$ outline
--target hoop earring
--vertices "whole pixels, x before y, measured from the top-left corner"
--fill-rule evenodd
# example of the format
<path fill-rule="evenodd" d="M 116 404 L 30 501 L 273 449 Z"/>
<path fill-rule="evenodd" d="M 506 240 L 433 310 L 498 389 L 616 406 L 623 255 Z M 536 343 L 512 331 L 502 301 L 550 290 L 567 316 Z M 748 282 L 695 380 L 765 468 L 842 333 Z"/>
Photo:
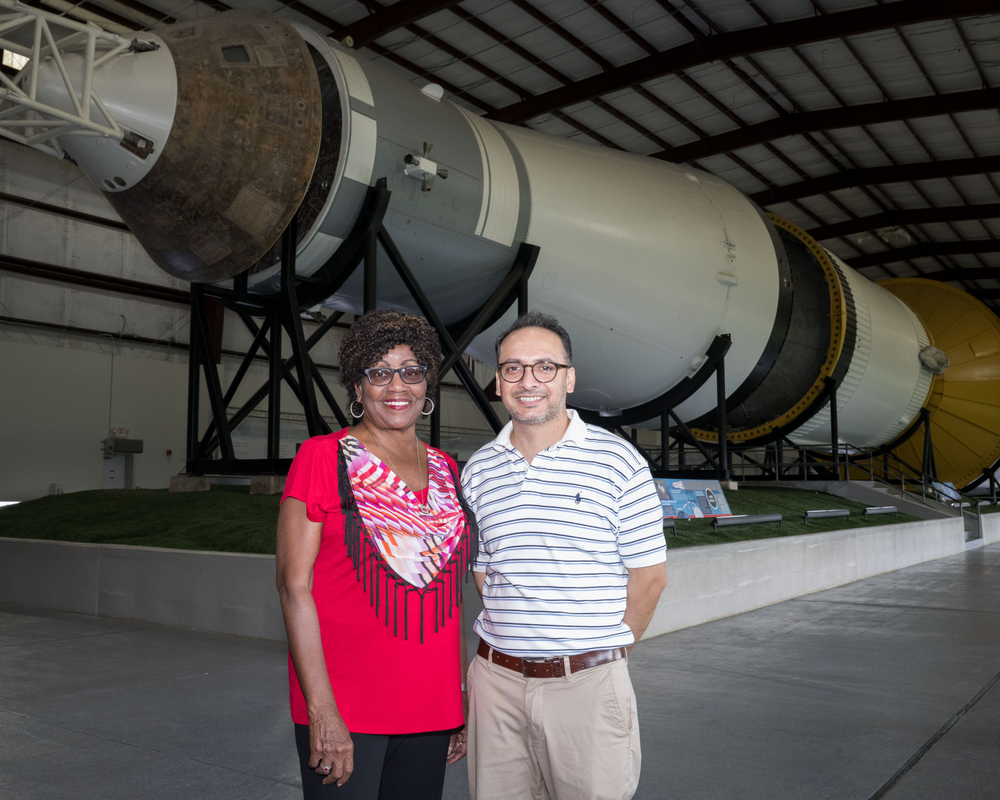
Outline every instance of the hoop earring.
<path fill-rule="evenodd" d="M 356 400 L 352 401 L 349 407 L 349 411 L 354 419 L 361 419 L 364 415 L 364 406 L 360 401 Z M 361 413 L 355 413 L 354 408 L 355 403 L 361 406 Z"/>
<path fill-rule="evenodd" d="M 425 398 L 425 403 L 424 407 L 426 408 L 426 402 L 430 401 L 431 405 L 431 409 L 428 411 L 425 410 L 421 412 L 421 416 L 428 416 L 434 412 L 436 406 L 432 398 Z"/>

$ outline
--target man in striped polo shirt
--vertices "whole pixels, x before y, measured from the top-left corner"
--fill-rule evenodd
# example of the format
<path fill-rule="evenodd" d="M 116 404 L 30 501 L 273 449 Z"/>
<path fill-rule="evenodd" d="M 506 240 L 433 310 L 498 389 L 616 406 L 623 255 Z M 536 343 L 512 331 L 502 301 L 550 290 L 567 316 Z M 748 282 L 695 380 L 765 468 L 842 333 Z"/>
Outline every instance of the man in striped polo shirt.
<path fill-rule="evenodd" d="M 521 317 L 497 339 L 497 390 L 512 419 L 497 438 L 471 456 L 461 482 L 480 529 L 479 555 L 473 573 L 485 607 L 474 626 L 482 641 L 469 669 L 468 747 L 470 792 L 472 800 L 626 800 L 634 795 L 639 776 L 640 752 L 635 697 L 628 674 L 626 654 L 645 631 L 667 579 L 661 507 L 646 462 L 627 441 L 582 421 L 565 403 L 576 382 L 568 333 L 555 319 L 533 311 Z"/>

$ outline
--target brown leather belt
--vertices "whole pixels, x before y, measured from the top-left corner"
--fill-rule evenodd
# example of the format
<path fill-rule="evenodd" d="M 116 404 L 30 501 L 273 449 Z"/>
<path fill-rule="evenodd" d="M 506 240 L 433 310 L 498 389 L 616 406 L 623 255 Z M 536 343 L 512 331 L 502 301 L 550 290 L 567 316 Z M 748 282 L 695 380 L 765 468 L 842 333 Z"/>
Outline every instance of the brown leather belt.
<path fill-rule="evenodd" d="M 481 640 L 476 653 L 487 660 L 531 678 L 543 678 L 562 677 L 566 675 L 564 657 L 554 657 L 534 659 L 514 657 L 493 649 L 485 641 Z M 626 649 L 622 647 L 613 649 L 595 651 L 569 656 L 569 670 L 571 674 L 592 667 L 620 660 L 626 658 Z"/>

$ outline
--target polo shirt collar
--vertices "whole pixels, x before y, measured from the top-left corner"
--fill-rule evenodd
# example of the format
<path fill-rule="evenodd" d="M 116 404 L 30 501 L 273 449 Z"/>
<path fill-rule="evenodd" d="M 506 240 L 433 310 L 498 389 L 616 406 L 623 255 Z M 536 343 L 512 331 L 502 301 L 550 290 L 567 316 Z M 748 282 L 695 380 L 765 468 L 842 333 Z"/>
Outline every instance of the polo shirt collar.
<path fill-rule="evenodd" d="M 561 439 L 548 449 L 558 448 L 569 442 L 580 444 L 585 441 L 587 431 L 586 424 L 574 409 L 568 409 L 569 424 Z M 493 443 L 494 450 L 516 450 L 510 441 L 513 429 L 513 424 L 510 420 L 497 436 Z"/>

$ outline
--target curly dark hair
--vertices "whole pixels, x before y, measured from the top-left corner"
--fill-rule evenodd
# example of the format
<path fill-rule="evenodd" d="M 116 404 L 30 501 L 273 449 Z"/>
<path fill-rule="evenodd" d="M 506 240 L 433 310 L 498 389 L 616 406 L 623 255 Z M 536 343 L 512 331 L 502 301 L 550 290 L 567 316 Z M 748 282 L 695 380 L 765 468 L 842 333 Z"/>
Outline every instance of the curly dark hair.
<path fill-rule="evenodd" d="M 433 327 L 421 317 L 388 309 L 378 309 L 367 313 L 357 319 L 341 343 L 339 352 L 340 370 L 340 384 L 348 390 L 349 403 L 356 402 L 355 386 L 365 379 L 364 370 L 374 366 L 385 355 L 396 346 L 405 345 L 410 347 L 419 363 L 428 367 L 426 377 L 428 397 L 435 398 L 437 389 L 442 356 L 439 338 Z"/>

